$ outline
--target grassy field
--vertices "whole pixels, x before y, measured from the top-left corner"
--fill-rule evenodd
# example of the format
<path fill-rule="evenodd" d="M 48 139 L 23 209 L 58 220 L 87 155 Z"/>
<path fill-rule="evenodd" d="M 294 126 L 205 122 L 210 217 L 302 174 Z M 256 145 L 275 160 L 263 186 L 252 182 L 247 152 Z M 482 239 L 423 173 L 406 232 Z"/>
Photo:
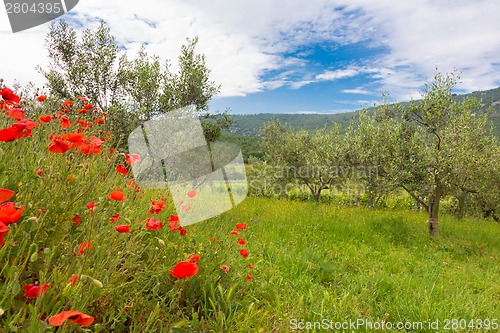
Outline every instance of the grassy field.
<path fill-rule="evenodd" d="M 91 127 L 75 114 L 79 101 L 75 100 L 75 106 L 54 115 L 48 123 L 0 117 L 0 234 L 0 332 L 209 332 L 378 331 L 381 324 L 390 331 L 427 332 L 472 332 L 497 331 L 500 318 L 500 225 L 492 221 L 477 219 L 457 220 L 446 215 L 441 218 L 441 238 L 433 239 L 426 234 L 426 215 L 406 210 L 373 210 L 329 204 L 249 197 L 234 209 L 212 219 L 182 228 L 175 221 L 174 203 L 166 190 L 147 190 L 138 188 L 129 174 L 126 156 L 106 146 L 107 133 L 98 128 L 102 121 L 87 120 L 97 125 Z M 183 204 L 186 209 L 203 209 L 203 203 L 188 190 Z M 180 275 L 176 268 L 180 264 L 193 268 L 188 274 Z M 41 114 L 48 113 L 52 106 L 33 106 Z M 406 328 L 396 330 L 396 322 L 406 323 Z M 17 110 L 9 115 L 21 118 Z M 60 313 L 71 320 L 62 321 Z"/>

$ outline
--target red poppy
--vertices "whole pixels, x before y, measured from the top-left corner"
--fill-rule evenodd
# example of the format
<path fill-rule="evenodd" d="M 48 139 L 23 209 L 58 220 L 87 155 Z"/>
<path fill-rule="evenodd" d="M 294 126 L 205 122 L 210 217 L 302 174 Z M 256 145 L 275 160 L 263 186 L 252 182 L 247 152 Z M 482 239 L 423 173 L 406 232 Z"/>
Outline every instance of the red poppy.
<path fill-rule="evenodd" d="M 68 176 L 66 180 L 67 182 L 75 180 L 77 178 L 73 175 L 69 175 L 71 176 Z"/>
<path fill-rule="evenodd" d="M 112 223 L 116 222 L 117 219 L 120 218 L 121 215 L 119 213 L 115 213 L 117 214 L 114 214 L 110 220 L 112 221 L 110 222 L 114 222 Z"/>
<path fill-rule="evenodd" d="M 49 123 L 51 121 L 52 117 L 49 115 L 43 115 L 38 117 L 41 122 L 44 123 Z"/>
<path fill-rule="evenodd" d="M 64 311 L 49 318 L 49 323 L 53 326 L 60 326 L 68 319 L 74 320 L 70 323 L 73 324 L 78 323 L 80 326 L 85 327 L 90 325 L 94 322 L 94 317 L 88 315 L 77 311 L 71 310 L 67 310 L 69 311 Z"/>
<path fill-rule="evenodd" d="M 88 111 L 88 110 L 92 109 L 93 105 L 90 103 L 88 103 L 84 105 L 83 109 Z"/>
<path fill-rule="evenodd" d="M 129 233 L 130 231 L 130 227 L 127 225 L 117 225 L 115 229 L 120 233 Z"/>
<path fill-rule="evenodd" d="M 209 239 L 211 243 L 212 242 L 216 242 L 216 238 L 214 237 L 213 237 Z"/>
<path fill-rule="evenodd" d="M 43 175 L 44 173 L 43 169 L 40 168 L 36 170 L 35 173 L 37 175 Z"/>
<path fill-rule="evenodd" d="M 72 222 L 73 226 L 78 226 L 81 221 L 81 216 L 77 215 L 76 215 L 72 218 Z"/>
<path fill-rule="evenodd" d="M 251 280 L 253 278 L 251 274 L 247 274 L 246 279 L 247 280 Z"/>
<path fill-rule="evenodd" d="M 134 189 L 135 185 L 136 185 L 136 182 L 134 180 L 130 179 L 127 182 L 127 187 L 130 189 Z"/>
<path fill-rule="evenodd" d="M 4 237 L 9 231 L 8 227 L 2 222 L 0 222 L 0 246 L 3 246 L 5 243 Z"/>
<path fill-rule="evenodd" d="M 246 249 L 242 249 L 241 251 L 240 249 L 240 254 L 245 258 L 247 258 L 249 254 L 247 250 Z"/>
<path fill-rule="evenodd" d="M 4 87 L 1 91 L 0 89 L 0 94 L 4 100 L 13 102 L 14 103 L 19 103 L 20 99 L 16 94 L 14 94 L 12 90 L 6 87 Z"/>
<path fill-rule="evenodd" d="M 44 294 L 45 294 L 49 287 L 49 285 L 47 284 L 43 284 L 42 286 L 38 285 L 30 284 L 25 285 L 21 289 L 25 291 L 24 297 L 29 298 L 36 298 Z"/>
<path fill-rule="evenodd" d="M 72 122 L 69 118 L 69 117 L 65 115 L 61 117 L 61 127 L 63 128 L 67 128 L 71 127 L 73 123 Z"/>
<path fill-rule="evenodd" d="M 235 235 L 233 236 L 238 236 L 241 234 L 237 231 L 234 231 L 234 230 L 230 232 L 230 235 L 232 236 Z"/>
<path fill-rule="evenodd" d="M 132 155 L 126 154 L 125 156 L 127 164 L 132 165 L 136 162 L 141 160 L 140 156 L 137 154 L 130 154 Z"/>
<path fill-rule="evenodd" d="M 187 261 L 191 263 L 195 263 L 199 262 L 200 258 L 201 257 L 197 254 L 194 254 L 190 255 L 187 259 Z"/>
<path fill-rule="evenodd" d="M 78 278 L 78 274 L 73 274 L 75 275 L 72 275 L 68 281 L 69 286 L 70 285 L 74 285 L 76 282 Z"/>
<path fill-rule="evenodd" d="M 104 124 L 105 122 L 105 120 L 101 118 L 96 118 L 94 121 L 95 123 L 100 124 Z"/>
<path fill-rule="evenodd" d="M 244 230 L 246 228 L 246 224 L 236 224 L 236 229 L 240 230 Z"/>
<path fill-rule="evenodd" d="M 154 220 L 154 218 L 148 218 L 146 221 L 146 229 L 149 230 L 158 230 L 162 228 L 162 222 L 157 220 Z"/>
<path fill-rule="evenodd" d="M 0 204 L 0 222 L 2 222 L 6 225 L 18 222 L 21 216 L 24 209 L 24 206 L 22 206 L 17 209 L 15 207 L 15 203 L 13 202 L 5 202 L 7 203 Z"/>
<path fill-rule="evenodd" d="M 25 113 L 22 109 L 18 108 L 14 108 L 10 109 L 5 112 L 5 116 L 18 120 L 26 119 L 25 118 Z"/>
<path fill-rule="evenodd" d="M 187 230 L 185 228 L 181 227 L 179 227 L 180 232 L 180 236 L 184 236 L 187 235 Z"/>
<path fill-rule="evenodd" d="M 197 191 L 195 190 L 191 190 L 187 192 L 187 196 L 190 198 L 194 198 L 197 194 Z"/>
<path fill-rule="evenodd" d="M 116 171 L 117 173 L 126 176 L 128 175 L 128 171 L 126 167 L 124 166 L 126 165 L 120 164 L 118 166 L 117 164 Z"/>
<path fill-rule="evenodd" d="M 174 266 L 173 270 L 169 270 L 170 273 L 175 277 L 180 279 L 183 278 L 191 277 L 197 274 L 197 273 L 199 269 L 198 265 L 196 263 L 186 262 L 181 262 Z"/>
<path fill-rule="evenodd" d="M 61 135 L 60 138 L 61 139 L 74 143 L 79 143 L 84 139 L 85 135 L 86 134 L 80 133 L 68 133 Z"/>
<path fill-rule="evenodd" d="M 32 120 L 30 119 L 25 119 L 17 122 L 10 127 L 14 129 L 18 132 L 17 133 L 16 139 L 29 137 L 33 134 L 31 130 L 39 125 Z"/>
<path fill-rule="evenodd" d="M 84 102 L 84 103 L 88 103 L 89 102 L 88 99 L 82 96 L 77 96 L 77 100 L 78 99 Z"/>
<path fill-rule="evenodd" d="M 178 222 L 180 221 L 178 216 L 174 215 L 170 215 L 168 222 Z"/>
<path fill-rule="evenodd" d="M 9 128 L 7 128 L 0 130 L 0 141 L 3 142 L 9 142 L 13 141 L 17 139 L 18 131 L 15 129 L 11 127 Z"/>
<path fill-rule="evenodd" d="M 149 214 L 153 214 L 154 213 L 158 214 L 167 207 L 163 206 L 165 205 L 165 202 L 163 201 L 151 200 L 151 209 L 149 210 Z"/>
<path fill-rule="evenodd" d="M 254 267 L 254 265 L 253 264 L 249 264 L 248 267 L 249 269 L 253 269 Z"/>
<path fill-rule="evenodd" d="M 96 202 L 88 202 L 86 206 L 90 213 L 92 214 L 94 213 L 95 203 Z"/>
<path fill-rule="evenodd" d="M 114 190 L 116 191 L 112 191 L 108 197 L 109 200 L 122 201 L 126 201 L 127 199 L 124 195 L 124 193 L 120 190 Z"/>
<path fill-rule="evenodd" d="M 73 102 L 71 100 L 67 100 L 63 102 L 62 101 L 62 106 L 65 107 L 71 107 L 73 106 Z"/>
<path fill-rule="evenodd" d="M 40 103 L 45 101 L 47 97 L 44 95 L 39 95 L 41 96 L 37 96 L 36 99 L 37 102 L 41 102 Z"/>
<path fill-rule="evenodd" d="M 229 272 L 230 268 L 228 265 L 222 265 L 221 264 L 220 269 L 226 272 L 227 273 Z"/>
<path fill-rule="evenodd" d="M 241 245 L 245 245 L 246 243 L 246 242 L 243 238 L 239 238 L 237 242 L 237 243 Z"/>
<path fill-rule="evenodd" d="M 11 190 L 2 188 L 0 188 L 0 203 L 4 202 L 10 199 L 14 196 L 15 192 Z"/>
<path fill-rule="evenodd" d="M 69 143 L 65 141 L 58 139 L 54 139 L 49 145 L 49 151 L 53 152 L 54 153 L 63 153 L 70 149 L 71 148 Z"/>
<path fill-rule="evenodd" d="M 91 250 L 93 246 L 92 247 L 92 242 L 89 242 L 85 241 L 80 244 L 78 252 L 75 252 L 74 255 L 80 255 L 84 253 L 85 251 L 86 250 L 84 249 Z"/>

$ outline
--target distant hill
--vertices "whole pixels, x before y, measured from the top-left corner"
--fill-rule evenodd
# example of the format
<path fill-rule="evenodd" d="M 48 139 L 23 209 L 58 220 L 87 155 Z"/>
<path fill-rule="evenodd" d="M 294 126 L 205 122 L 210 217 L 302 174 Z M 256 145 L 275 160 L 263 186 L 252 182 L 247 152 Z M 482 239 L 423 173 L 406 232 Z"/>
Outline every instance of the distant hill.
<path fill-rule="evenodd" d="M 260 129 L 269 121 L 276 119 L 283 123 L 286 123 L 292 127 L 298 129 L 304 129 L 311 131 L 337 123 L 344 129 L 359 115 L 359 111 L 335 114 L 263 114 L 241 115 L 231 115 L 235 123 L 228 131 L 234 136 L 258 137 Z M 482 109 L 477 111 L 481 113 L 486 112 L 489 106 L 493 107 L 493 112 L 489 115 L 490 123 L 494 125 L 494 134 L 500 139 L 500 87 L 491 90 L 474 92 L 469 94 L 459 95 L 455 95 L 455 98 L 460 99 L 473 96 L 482 101 L 484 105 Z"/>

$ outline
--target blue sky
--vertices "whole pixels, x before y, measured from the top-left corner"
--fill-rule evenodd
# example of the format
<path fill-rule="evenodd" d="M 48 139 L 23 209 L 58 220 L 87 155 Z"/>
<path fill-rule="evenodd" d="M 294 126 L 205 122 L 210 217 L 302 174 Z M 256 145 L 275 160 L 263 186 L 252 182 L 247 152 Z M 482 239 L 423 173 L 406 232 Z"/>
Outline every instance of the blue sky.
<path fill-rule="evenodd" d="M 174 70 L 181 46 L 187 37 L 199 36 L 198 51 L 205 54 L 212 79 L 223 86 L 221 92 L 211 103 L 212 109 L 221 111 L 230 106 L 233 113 L 334 113 L 355 110 L 380 101 L 382 92 L 387 91 L 394 102 L 418 98 L 425 84 L 431 81 L 437 67 L 440 71 L 449 72 L 455 68 L 461 72 L 462 81 L 457 88 L 457 93 L 495 88 L 500 86 L 500 3 L 494 0 L 465 1 L 433 0 L 398 1 L 390 0 L 256 0 L 252 1 L 218 0 L 209 1 L 189 0 L 145 0 L 140 3 L 117 0 L 81 0 L 66 18 L 76 29 L 95 28 L 100 19 L 106 21 L 122 47 L 132 59 L 143 43 L 147 52 L 171 60 Z M 0 37 L 3 45 L 14 45 L 17 51 L 4 51 L 0 63 L 0 75 L 8 86 L 16 79 L 23 83 L 30 81 L 43 86 L 43 78 L 34 70 L 37 65 L 45 66 L 49 63 L 42 45 L 49 25 L 45 24 L 28 31 L 12 34 L 5 12 L 0 14 Z"/>

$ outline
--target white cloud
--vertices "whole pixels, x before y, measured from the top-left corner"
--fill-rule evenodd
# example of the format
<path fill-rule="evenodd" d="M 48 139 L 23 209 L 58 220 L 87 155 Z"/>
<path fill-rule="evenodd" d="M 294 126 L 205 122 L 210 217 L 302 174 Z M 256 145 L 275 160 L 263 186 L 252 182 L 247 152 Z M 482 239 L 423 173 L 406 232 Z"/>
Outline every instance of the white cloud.
<path fill-rule="evenodd" d="M 354 69 L 340 69 L 338 70 L 332 71 L 328 70 L 321 74 L 316 75 L 316 79 L 322 81 L 331 81 L 340 79 L 353 77 L 361 73 L 358 70 Z"/>
<path fill-rule="evenodd" d="M 370 95 L 373 93 L 369 91 L 361 88 L 356 88 L 354 89 L 343 89 L 342 91 L 343 93 L 352 94 Z"/>

